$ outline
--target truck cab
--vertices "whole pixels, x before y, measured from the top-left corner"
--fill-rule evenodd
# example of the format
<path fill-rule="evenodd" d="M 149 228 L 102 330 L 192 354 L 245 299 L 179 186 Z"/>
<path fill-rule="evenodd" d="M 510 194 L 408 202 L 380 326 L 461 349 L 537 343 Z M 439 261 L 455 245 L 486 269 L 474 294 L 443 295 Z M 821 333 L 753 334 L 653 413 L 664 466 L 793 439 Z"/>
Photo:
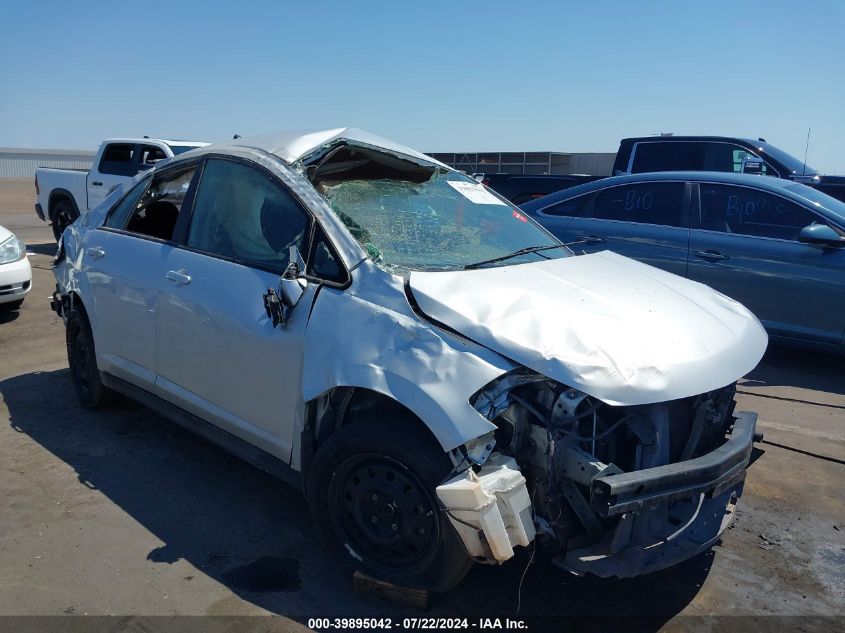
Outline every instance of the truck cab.
<path fill-rule="evenodd" d="M 166 140 L 145 138 L 116 138 L 104 140 L 95 157 L 90 171 L 52 168 L 40 168 L 36 170 L 35 184 L 37 197 L 36 212 L 41 219 L 53 223 L 54 237 L 58 240 L 65 228 L 80 215 L 98 205 L 114 190 L 135 177 L 138 173 L 153 168 L 158 162 L 208 144 L 203 142 Z"/>
<path fill-rule="evenodd" d="M 703 171 L 757 174 L 792 180 L 817 189 L 837 199 L 845 201 L 845 178 L 821 174 L 804 162 L 762 139 L 713 136 L 661 136 L 626 138 L 621 141 L 613 169 L 613 175 L 671 171 Z"/>

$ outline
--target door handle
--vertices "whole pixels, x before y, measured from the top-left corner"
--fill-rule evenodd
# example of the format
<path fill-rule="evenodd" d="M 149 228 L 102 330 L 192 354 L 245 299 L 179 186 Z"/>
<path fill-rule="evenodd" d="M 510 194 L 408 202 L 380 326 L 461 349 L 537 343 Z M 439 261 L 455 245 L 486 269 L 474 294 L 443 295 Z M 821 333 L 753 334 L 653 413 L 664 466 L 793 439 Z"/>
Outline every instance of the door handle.
<path fill-rule="evenodd" d="M 100 247 L 93 247 L 86 249 L 86 254 L 94 259 L 99 259 L 105 256 L 105 251 Z"/>
<path fill-rule="evenodd" d="M 98 181 L 95 181 L 91 182 L 92 187 L 93 186 L 99 187 L 103 186 L 103 183 Z"/>
<path fill-rule="evenodd" d="M 580 235 L 577 239 L 583 241 L 589 244 L 599 244 L 607 242 L 605 239 L 596 235 Z"/>
<path fill-rule="evenodd" d="M 705 251 L 694 251 L 693 254 L 698 257 L 704 259 L 708 261 L 718 261 L 725 260 L 729 259 L 729 256 L 715 250 L 707 250 Z"/>
<path fill-rule="evenodd" d="M 166 274 L 166 278 L 174 283 L 179 286 L 183 286 L 189 284 L 191 281 L 191 276 L 186 273 L 188 272 L 184 269 L 181 269 L 177 271 L 168 271 Z"/>

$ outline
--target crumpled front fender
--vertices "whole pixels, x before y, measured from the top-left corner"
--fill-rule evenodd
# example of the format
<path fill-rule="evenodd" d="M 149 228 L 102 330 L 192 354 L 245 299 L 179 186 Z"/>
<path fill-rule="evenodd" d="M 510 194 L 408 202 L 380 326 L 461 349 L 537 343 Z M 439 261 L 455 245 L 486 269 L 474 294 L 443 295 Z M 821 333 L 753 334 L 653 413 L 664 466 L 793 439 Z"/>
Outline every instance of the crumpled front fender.
<path fill-rule="evenodd" d="M 437 327 L 415 315 L 405 296 L 401 280 L 381 271 L 360 275 L 345 292 L 324 287 L 317 297 L 306 333 L 303 380 L 304 401 L 309 401 L 337 387 L 354 387 L 367 388 L 392 398 L 414 413 L 428 426 L 446 452 L 496 428 L 470 405 L 469 398 L 496 377 L 514 368 L 513 364 L 494 352 Z"/>

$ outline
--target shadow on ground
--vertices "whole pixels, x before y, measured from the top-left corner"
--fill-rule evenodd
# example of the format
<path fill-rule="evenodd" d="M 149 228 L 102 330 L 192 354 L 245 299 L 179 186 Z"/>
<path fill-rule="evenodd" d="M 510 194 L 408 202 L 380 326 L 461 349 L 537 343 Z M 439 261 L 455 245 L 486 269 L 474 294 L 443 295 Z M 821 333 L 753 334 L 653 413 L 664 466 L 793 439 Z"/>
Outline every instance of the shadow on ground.
<path fill-rule="evenodd" d="M 755 387 L 789 386 L 841 395 L 845 396 L 845 366 L 842 355 L 781 346 L 772 346 L 767 351 L 759 365 L 745 377 L 745 381 L 740 386 L 740 390 L 753 392 Z"/>
<path fill-rule="evenodd" d="M 57 254 L 57 242 L 47 242 L 46 243 L 32 244 L 27 244 L 27 251 L 38 254 L 53 257 Z"/>
<path fill-rule="evenodd" d="M 9 410 L 13 430 L 26 435 L 73 468 L 81 485 L 100 492 L 166 544 L 149 552 L 147 561 L 164 565 L 183 558 L 242 598 L 268 610 L 304 621 L 310 615 L 364 616 L 441 615 L 516 616 L 520 583 L 529 560 L 528 551 L 502 567 L 477 566 L 455 591 L 434 598 L 427 614 L 357 596 L 351 591 L 351 580 L 314 541 L 307 506 L 300 493 L 139 406 L 125 401 L 109 411 L 85 411 L 76 404 L 67 369 L 23 375 L 0 382 L 0 391 Z M 646 615 L 664 622 L 684 608 L 696 595 L 711 568 L 712 552 L 669 570 L 638 579 L 612 581 L 572 576 L 541 560 L 534 560 L 523 576 L 520 617 L 551 615 Z"/>
<path fill-rule="evenodd" d="M 20 314 L 20 308 L 11 308 L 5 305 L 0 304 L 0 325 L 14 321 L 19 318 Z"/>

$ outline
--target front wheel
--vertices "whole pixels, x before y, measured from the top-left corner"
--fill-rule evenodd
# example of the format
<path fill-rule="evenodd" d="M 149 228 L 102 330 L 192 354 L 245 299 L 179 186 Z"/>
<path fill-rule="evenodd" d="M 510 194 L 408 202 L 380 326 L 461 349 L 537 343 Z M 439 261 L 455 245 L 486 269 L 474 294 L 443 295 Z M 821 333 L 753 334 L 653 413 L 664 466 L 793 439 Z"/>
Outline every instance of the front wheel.
<path fill-rule="evenodd" d="M 316 531 L 323 542 L 348 567 L 358 569 L 372 577 L 408 587 L 445 591 L 456 586 L 473 564 L 463 544 L 437 501 L 435 488 L 451 470 L 451 462 L 442 449 L 426 431 L 411 420 L 395 419 L 361 421 L 346 426 L 329 438 L 317 454 L 309 475 L 308 496 Z"/>
<path fill-rule="evenodd" d="M 79 217 L 79 213 L 71 201 L 65 198 L 62 198 L 56 202 L 52 216 L 52 228 L 56 241 L 58 242 L 66 228 Z"/>

